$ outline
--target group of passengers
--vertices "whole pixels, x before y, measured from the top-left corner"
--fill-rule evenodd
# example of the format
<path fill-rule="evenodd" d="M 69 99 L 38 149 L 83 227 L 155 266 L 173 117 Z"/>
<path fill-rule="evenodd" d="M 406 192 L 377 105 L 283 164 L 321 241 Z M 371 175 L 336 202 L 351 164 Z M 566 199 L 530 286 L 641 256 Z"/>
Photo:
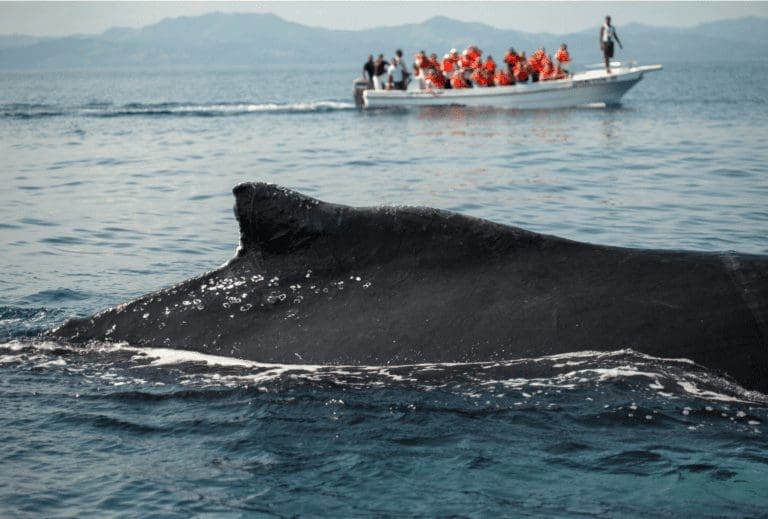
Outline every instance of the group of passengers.
<path fill-rule="evenodd" d="M 483 52 L 475 45 L 470 46 L 460 54 L 453 48 L 440 61 L 435 53 L 428 55 L 424 50 L 416 54 L 411 73 L 407 69 L 400 49 L 396 50 L 396 54 L 389 63 L 384 59 L 381 53 L 375 61 L 371 55 L 363 68 L 364 77 L 374 89 L 409 90 L 505 86 L 521 83 L 563 79 L 569 77 L 570 56 L 566 44 L 562 44 L 555 54 L 555 60 L 541 47 L 528 58 L 525 52 L 517 53 L 514 48 L 507 49 L 503 59 L 503 65 L 498 66 L 492 56 L 483 57 Z"/>

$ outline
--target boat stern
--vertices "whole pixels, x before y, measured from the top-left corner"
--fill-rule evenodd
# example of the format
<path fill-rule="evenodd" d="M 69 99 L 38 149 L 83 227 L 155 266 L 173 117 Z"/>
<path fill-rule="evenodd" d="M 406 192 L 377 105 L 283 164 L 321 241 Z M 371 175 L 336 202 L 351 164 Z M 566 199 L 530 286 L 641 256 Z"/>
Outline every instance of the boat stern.
<path fill-rule="evenodd" d="M 361 77 L 359 77 L 353 81 L 353 97 L 356 107 L 361 108 L 365 105 L 364 97 L 364 92 L 371 87 L 368 81 Z"/>

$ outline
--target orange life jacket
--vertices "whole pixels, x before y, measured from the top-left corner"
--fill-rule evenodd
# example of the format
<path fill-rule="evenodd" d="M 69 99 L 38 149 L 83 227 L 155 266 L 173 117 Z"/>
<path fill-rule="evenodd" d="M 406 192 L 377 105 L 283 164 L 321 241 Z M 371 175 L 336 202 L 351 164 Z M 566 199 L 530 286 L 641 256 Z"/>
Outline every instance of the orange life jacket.
<path fill-rule="evenodd" d="M 518 56 L 514 53 L 507 51 L 504 58 L 505 64 L 506 62 L 509 67 L 514 67 L 517 63 L 519 59 L 518 60 Z"/>
<path fill-rule="evenodd" d="M 518 62 L 514 69 L 514 74 L 517 81 L 524 82 L 528 80 L 528 65 L 524 62 Z"/>
<path fill-rule="evenodd" d="M 440 89 L 444 88 L 445 84 L 445 80 L 444 76 L 435 69 L 430 69 L 425 78 L 430 81 L 435 87 Z"/>
<path fill-rule="evenodd" d="M 508 71 L 500 70 L 494 76 L 494 81 L 497 86 L 506 86 L 511 84 L 511 77 Z"/>
<path fill-rule="evenodd" d="M 491 59 L 487 59 L 484 64 L 485 70 L 489 72 L 490 74 L 494 74 L 496 69 L 496 63 Z"/>
<path fill-rule="evenodd" d="M 453 72 L 454 68 L 454 60 L 451 58 L 445 58 L 442 62 L 442 71 L 447 74 L 448 73 Z"/>
<path fill-rule="evenodd" d="M 464 88 L 468 87 L 468 86 L 465 81 L 461 74 L 457 74 L 452 77 L 450 81 L 453 88 L 455 89 Z"/>
<path fill-rule="evenodd" d="M 555 68 L 549 56 L 545 54 L 540 61 L 540 65 L 541 67 L 539 71 L 540 75 L 541 75 L 541 79 L 551 79 L 552 75 L 555 71 Z"/>
<path fill-rule="evenodd" d="M 482 69 L 478 69 L 473 72 L 471 76 L 472 79 L 477 86 L 489 86 L 489 78 L 486 72 Z"/>
<path fill-rule="evenodd" d="M 533 53 L 535 54 L 533 55 L 529 58 L 528 63 L 533 70 L 538 73 L 541 73 L 543 66 L 543 65 L 539 56 L 537 56 L 537 53 Z"/>
<path fill-rule="evenodd" d="M 570 62 L 570 57 L 568 51 L 564 49 L 558 49 L 557 53 L 556 54 L 556 59 L 561 63 L 565 63 Z"/>

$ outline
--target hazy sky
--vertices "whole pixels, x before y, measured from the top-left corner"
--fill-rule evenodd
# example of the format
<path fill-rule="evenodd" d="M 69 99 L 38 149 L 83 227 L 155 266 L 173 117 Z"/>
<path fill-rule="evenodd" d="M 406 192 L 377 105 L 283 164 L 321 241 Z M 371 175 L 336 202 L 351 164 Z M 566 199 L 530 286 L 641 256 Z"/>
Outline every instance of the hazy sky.
<path fill-rule="evenodd" d="M 338 29 L 358 29 L 407 23 L 417 23 L 438 15 L 469 21 L 483 22 L 498 28 L 560 34 L 598 27 L 605 14 L 611 14 L 616 27 L 633 22 L 659 26 L 690 27 L 702 22 L 747 16 L 768 17 L 768 2 L 560 2 L 550 1 L 528 2 L 467 2 L 463 1 L 419 2 L 324 2 L 320 1 L 304 2 L 188 2 L 0 2 L 0 34 L 23 34 L 49 36 L 99 33 L 113 26 L 142 27 L 168 17 L 193 16 L 215 11 L 273 13 L 285 19 L 307 25 Z"/>

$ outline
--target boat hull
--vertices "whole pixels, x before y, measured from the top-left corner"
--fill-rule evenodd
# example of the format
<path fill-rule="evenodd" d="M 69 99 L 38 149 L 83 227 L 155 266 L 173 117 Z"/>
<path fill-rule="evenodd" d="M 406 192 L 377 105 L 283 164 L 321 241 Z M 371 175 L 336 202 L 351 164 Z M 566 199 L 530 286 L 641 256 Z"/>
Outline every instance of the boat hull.
<path fill-rule="evenodd" d="M 363 106 L 367 108 L 458 105 L 465 106 L 485 106 L 521 109 L 564 108 L 597 104 L 612 105 L 620 104 L 622 96 L 643 77 L 644 73 L 661 69 L 660 64 L 650 66 L 621 68 L 608 75 L 604 70 L 584 72 L 567 79 L 532 83 L 525 83 L 507 86 L 460 89 L 438 89 L 407 91 L 383 90 L 365 90 L 362 94 Z"/>

